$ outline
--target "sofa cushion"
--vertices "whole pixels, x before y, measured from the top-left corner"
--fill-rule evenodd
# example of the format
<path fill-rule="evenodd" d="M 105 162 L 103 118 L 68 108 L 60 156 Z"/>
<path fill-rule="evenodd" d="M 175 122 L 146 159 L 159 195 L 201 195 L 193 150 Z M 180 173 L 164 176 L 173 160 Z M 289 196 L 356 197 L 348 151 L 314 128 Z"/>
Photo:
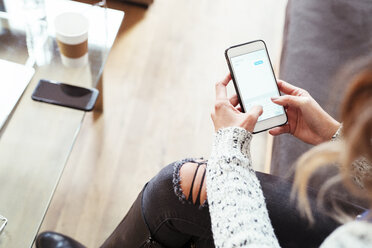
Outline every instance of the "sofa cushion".
<path fill-rule="evenodd" d="M 348 61 L 372 52 L 371 48 L 372 34 L 372 5 L 370 0 L 289 0 L 287 7 L 279 78 L 307 90 L 326 111 L 336 118 L 339 110 L 343 86 L 332 80 L 339 69 Z M 286 176 L 290 168 L 298 157 L 311 147 L 288 134 L 274 138 L 271 168 L 271 173 L 280 176 Z"/>

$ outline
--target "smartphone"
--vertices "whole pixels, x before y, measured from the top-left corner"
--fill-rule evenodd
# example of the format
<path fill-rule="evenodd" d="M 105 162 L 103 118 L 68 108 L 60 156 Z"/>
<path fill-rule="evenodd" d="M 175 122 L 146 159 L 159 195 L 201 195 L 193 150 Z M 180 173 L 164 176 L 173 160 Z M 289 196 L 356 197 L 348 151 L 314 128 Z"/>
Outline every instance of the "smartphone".
<path fill-rule="evenodd" d="M 280 92 L 278 88 L 277 83 L 265 43 L 261 40 L 258 40 L 230 47 L 225 51 L 225 55 L 229 68 L 236 92 L 238 96 L 239 102 L 243 112 L 247 112 L 255 105 L 261 105 L 263 108 L 263 113 L 259 118 L 257 123 L 252 133 L 258 133 L 272 128 L 278 126 L 284 125 L 287 121 L 287 117 L 286 112 L 282 106 L 275 104 L 271 101 L 271 97 L 275 97 L 280 96 Z"/>
<path fill-rule="evenodd" d="M 94 108 L 99 92 L 98 90 L 93 88 L 91 89 L 75 86 L 59 82 L 41 79 L 33 92 L 32 97 L 33 100 L 40 101 L 52 104 L 63 106 L 86 111 L 90 111 Z"/>

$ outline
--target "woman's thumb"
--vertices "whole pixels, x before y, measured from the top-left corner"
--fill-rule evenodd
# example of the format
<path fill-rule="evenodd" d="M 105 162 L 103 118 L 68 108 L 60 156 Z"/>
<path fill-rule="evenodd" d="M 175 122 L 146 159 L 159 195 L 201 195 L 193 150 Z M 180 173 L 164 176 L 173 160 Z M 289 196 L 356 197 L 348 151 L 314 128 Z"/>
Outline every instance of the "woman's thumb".
<path fill-rule="evenodd" d="M 247 114 L 252 117 L 252 118 L 254 122 L 255 123 L 256 123 L 260 115 L 261 116 L 263 112 L 263 107 L 259 105 L 256 105 L 251 108 Z"/>
<path fill-rule="evenodd" d="M 270 99 L 276 104 L 283 106 L 289 106 L 300 107 L 300 105 L 302 101 L 301 97 L 297 96 L 287 95 L 283 95 L 285 96 L 273 97 Z"/>

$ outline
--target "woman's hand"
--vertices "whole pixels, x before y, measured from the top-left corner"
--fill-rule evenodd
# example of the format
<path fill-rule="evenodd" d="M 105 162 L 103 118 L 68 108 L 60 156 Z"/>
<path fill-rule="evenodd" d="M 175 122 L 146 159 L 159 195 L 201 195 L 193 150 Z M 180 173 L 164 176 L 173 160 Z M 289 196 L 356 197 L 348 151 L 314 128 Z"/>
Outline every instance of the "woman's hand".
<path fill-rule="evenodd" d="M 288 123 L 283 126 L 274 128 L 269 131 L 270 134 L 276 136 L 285 133 L 290 133 L 304 142 L 316 145 L 323 142 L 330 140 L 340 126 L 340 124 L 322 109 L 320 105 L 312 98 L 308 92 L 283 81 L 278 81 L 278 86 L 281 92 L 288 94 L 283 96 L 272 98 L 272 101 L 277 104 L 285 106 L 288 118 Z"/>
<path fill-rule="evenodd" d="M 248 113 L 243 113 L 236 108 L 238 104 L 238 99 L 236 95 L 229 99 L 227 96 L 227 92 L 226 87 L 231 80 L 231 76 L 229 73 L 224 80 L 216 84 L 216 99 L 214 112 L 211 115 L 216 131 L 222 128 L 229 127 L 241 127 L 251 132 L 253 131 L 259 117 L 263 113 L 262 106 L 256 106 L 252 107 Z"/>

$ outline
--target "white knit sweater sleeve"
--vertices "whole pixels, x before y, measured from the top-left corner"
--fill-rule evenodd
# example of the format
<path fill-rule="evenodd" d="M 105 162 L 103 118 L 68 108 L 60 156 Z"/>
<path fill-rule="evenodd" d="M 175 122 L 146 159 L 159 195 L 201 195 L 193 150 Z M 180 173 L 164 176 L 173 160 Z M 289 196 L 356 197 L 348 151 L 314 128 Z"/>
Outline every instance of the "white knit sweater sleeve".
<path fill-rule="evenodd" d="M 319 248 L 347 248 L 351 247 L 362 248 L 372 248 L 372 224 L 365 221 L 354 221 L 349 223 L 348 223 L 339 227 L 329 236 L 325 240 Z"/>
<path fill-rule="evenodd" d="M 262 190 L 260 184 L 252 167 L 250 152 L 250 143 L 253 135 L 244 129 L 235 127 L 220 129 L 216 134 L 211 156 L 208 163 L 207 170 L 207 192 L 209 207 L 211 218 L 214 241 L 217 248 L 241 247 L 280 247 L 269 218 Z"/>
<path fill-rule="evenodd" d="M 366 158 L 362 157 L 357 160 L 353 162 L 352 167 L 353 179 L 356 184 L 357 185 L 362 188 L 364 188 L 365 187 L 363 183 L 364 178 L 365 178 L 372 174 L 372 165 Z M 342 139 L 342 124 L 340 127 L 332 138 L 332 141 L 338 141 Z"/>

